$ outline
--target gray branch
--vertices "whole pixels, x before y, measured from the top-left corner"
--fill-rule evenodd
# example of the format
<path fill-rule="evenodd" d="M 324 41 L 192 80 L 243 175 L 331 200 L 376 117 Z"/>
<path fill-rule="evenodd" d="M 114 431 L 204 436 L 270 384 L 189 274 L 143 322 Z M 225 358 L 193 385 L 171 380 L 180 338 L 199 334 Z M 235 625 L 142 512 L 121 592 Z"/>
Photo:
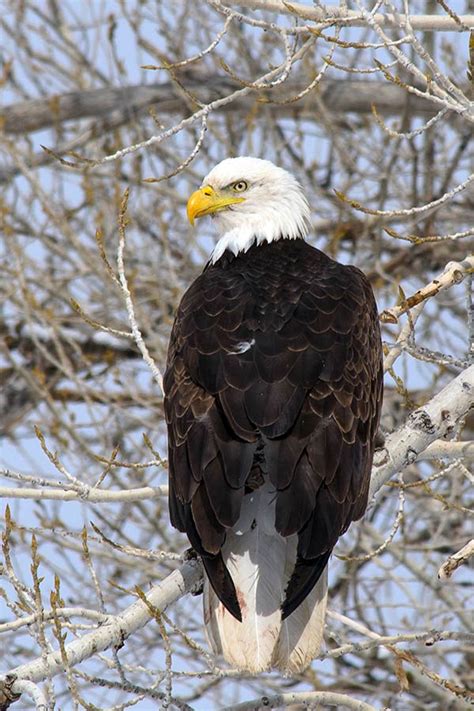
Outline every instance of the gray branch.
<path fill-rule="evenodd" d="M 0 110 L 0 126 L 6 134 L 25 134 L 67 122 L 87 118 L 106 119 L 118 113 L 128 120 L 152 106 L 157 114 L 190 113 L 190 108 L 183 99 L 182 92 L 171 82 L 158 84 L 138 85 L 121 88 L 105 88 L 72 92 L 14 104 Z M 406 106 L 413 115 L 428 117 L 435 115 L 440 108 L 427 99 L 409 94 L 402 88 L 384 81 L 352 80 L 323 80 L 320 85 L 298 102 L 272 105 L 272 112 L 276 109 L 281 117 L 295 117 L 317 120 L 320 112 L 318 103 L 322 99 L 327 109 L 336 114 L 354 113 L 369 114 L 374 103 L 379 114 L 387 115 L 399 115 Z M 203 103 L 207 104 L 236 90 L 239 86 L 229 78 L 216 76 L 195 77 L 185 80 L 186 88 Z M 267 100 L 278 102 L 290 99 L 306 87 L 302 82 L 286 82 L 284 87 L 264 92 L 255 92 L 237 100 L 222 109 L 228 111 L 245 113 L 254 108 L 256 95 L 264 95 Z M 261 110 L 266 110 L 263 102 Z"/>

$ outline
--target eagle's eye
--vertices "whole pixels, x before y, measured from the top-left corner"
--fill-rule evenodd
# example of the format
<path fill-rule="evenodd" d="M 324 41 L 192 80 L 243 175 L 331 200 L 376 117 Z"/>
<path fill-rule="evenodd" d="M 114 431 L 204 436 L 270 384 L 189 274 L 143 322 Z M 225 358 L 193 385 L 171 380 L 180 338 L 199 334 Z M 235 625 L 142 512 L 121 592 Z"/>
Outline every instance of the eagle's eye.
<path fill-rule="evenodd" d="M 248 186 L 247 182 L 243 180 L 239 180 L 238 182 L 234 183 L 232 187 L 234 191 L 239 192 L 243 192 L 247 190 Z"/>

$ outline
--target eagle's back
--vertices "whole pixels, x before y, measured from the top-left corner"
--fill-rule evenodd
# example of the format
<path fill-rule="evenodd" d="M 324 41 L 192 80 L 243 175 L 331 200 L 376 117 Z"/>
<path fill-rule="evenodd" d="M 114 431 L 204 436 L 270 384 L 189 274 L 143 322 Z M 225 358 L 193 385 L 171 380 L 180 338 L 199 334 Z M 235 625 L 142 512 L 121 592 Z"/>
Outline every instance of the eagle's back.
<path fill-rule="evenodd" d="M 230 541 L 241 547 L 236 528 L 246 525 L 248 536 L 255 538 L 260 519 L 251 513 L 263 500 L 276 529 L 275 540 L 290 541 L 295 550 L 288 574 L 288 562 L 282 590 L 276 590 L 273 615 L 286 617 L 301 605 L 320 577 L 337 539 L 366 508 L 375 433 L 378 425 L 382 384 L 382 353 L 376 306 L 370 285 L 360 270 L 339 264 L 302 240 L 282 240 L 253 246 L 238 257 L 226 252 L 216 264 L 208 266 L 182 297 L 173 328 L 165 377 L 165 407 L 169 433 L 170 507 L 172 524 L 186 533 L 202 559 L 215 594 L 234 618 L 241 619 L 244 599 L 226 560 L 231 561 Z"/>

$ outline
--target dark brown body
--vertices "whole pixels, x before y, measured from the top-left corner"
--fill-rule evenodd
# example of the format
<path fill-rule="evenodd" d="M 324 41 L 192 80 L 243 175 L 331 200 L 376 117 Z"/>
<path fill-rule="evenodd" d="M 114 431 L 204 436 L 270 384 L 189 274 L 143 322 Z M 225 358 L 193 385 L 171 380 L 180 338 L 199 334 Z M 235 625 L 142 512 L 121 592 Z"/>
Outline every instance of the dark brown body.
<path fill-rule="evenodd" d="M 187 534 L 193 547 L 200 554 L 214 590 L 229 611 L 240 620 L 240 611 L 233 583 L 220 555 L 227 528 L 234 526 L 239 517 L 243 496 L 269 478 L 276 491 L 275 529 L 283 536 L 298 533 L 298 557 L 282 608 L 284 618 L 296 608 L 315 585 L 339 536 L 366 510 L 375 433 L 377 429 L 382 396 L 382 352 L 376 305 L 369 282 L 358 269 L 337 263 L 303 241 L 282 239 L 269 244 L 256 245 L 236 257 L 227 252 L 215 265 L 209 265 L 182 297 L 171 336 L 165 380 L 165 407 L 169 433 L 170 507 L 172 525 Z"/>

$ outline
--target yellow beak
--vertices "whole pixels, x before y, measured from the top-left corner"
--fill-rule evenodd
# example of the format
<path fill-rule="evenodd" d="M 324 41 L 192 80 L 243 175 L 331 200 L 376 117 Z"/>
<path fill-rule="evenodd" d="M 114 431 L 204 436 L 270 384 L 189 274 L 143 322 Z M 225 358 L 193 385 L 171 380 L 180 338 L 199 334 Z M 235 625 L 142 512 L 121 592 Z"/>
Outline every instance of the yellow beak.
<path fill-rule="evenodd" d="M 245 198 L 221 194 L 215 191 L 211 186 L 207 185 L 194 192 L 190 197 L 187 204 L 187 216 L 192 226 L 195 220 L 206 215 L 212 214 L 224 209 L 230 205 L 243 202 Z"/>

